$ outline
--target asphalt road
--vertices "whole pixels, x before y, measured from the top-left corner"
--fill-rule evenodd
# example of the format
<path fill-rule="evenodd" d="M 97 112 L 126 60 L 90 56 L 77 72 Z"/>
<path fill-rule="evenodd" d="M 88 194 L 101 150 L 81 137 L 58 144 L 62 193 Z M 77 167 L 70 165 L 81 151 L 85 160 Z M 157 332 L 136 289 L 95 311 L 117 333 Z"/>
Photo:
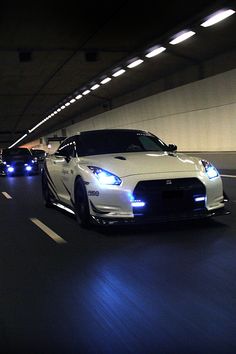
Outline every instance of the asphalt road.
<path fill-rule="evenodd" d="M 141 353 L 145 354 L 182 353 L 218 353 L 227 354 L 236 352 L 236 187 L 236 177 L 223 177 L 225 190 L 230 198 L 231 215 L 217 218 L 207 222 L 193 222 L 131 227 L 118 227 L 105 230 L 94 229 L 89 231 L 81 229 L 73 216 L 59 210 L 45 208 L 42 202 L 40 176 L 0 178 L 0 353 L 44 354 L 49 353 Z"/>

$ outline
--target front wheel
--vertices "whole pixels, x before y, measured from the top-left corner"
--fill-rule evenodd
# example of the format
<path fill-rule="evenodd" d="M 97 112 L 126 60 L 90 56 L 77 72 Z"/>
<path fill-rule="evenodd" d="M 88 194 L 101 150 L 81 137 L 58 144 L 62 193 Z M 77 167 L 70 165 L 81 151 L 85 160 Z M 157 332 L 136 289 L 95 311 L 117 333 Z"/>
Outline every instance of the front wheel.
<path fill-rule="evenodd" d="M 91 216 L 90 217 L 89 207 L 86 189 L 83 181 L 80 177 L 76 180 L 75 189 L 75 213 L 77 221 L 78 222 L 80 226 L 86 228 L 90 226 Z"/>
<path fill-rule="evenodd" d="M 53 196 L 48 186 L 47 178 L 46 177 L 44 172 L 42 175 L 42 191 L 44 203 L 45 206 L 49 208 L 52 207 L 53 203 Z"/>

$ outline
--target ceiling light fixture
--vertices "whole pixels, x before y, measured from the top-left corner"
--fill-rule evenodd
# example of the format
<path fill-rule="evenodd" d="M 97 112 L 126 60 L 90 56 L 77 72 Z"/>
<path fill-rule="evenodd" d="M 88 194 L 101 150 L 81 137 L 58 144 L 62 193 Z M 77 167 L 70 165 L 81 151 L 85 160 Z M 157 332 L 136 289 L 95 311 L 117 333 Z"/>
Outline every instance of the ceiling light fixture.
<path fill-rule="evenodd" d="M 70 104 L 71 102 L 72 104 L 77 101 L 76 100 L 76 98 L 75 100 L 74 98 L 70 100 Z"/>
<path fill-rule="evenodd" d="M 28 135 L 29 134 L 24 134 L 23 136 L 10 146 L 7 148 L 9 149 L 15 146 L 16 145 Z"/>
<path fill-rule="evenodd" d="M 80 94 L 76 96 L 75 99 L 78 100 L 82 98 L 82 95 Z"/>
<path fill-rule="evenodd" d="M 133 68 L 141 64 L 142 62 L 143 64 L 143 60 L 142 59 L 138 59 L 128 65 L 126 66 L 129 68 Z"/>
<path fill-rule="evenodd" d="M 96 84 L 92 86 L 91 89 L 91 90 L 95 90 L 101 86 L 98 84 Z"/>
<path fill-rule="evenodd" d="M 231 9 L 227 9 L 229 10 L 222 10 L 212 14 L 206 21 L 201 24 L 202 27 L 208 27 L 213 25 L 227 18 L 235 13 L 235 11 Z"/>
<path fill-rule="evenodd" d="M 147 58 L 150 58 L 155 56 L 165 51 L 167 49 L 164 47 L 159 47 L 151 51 L 145 55 Z"/>
<path fill-rule="evenodd" d="M 104 85 L 105 84 L 109 82 L 110 80 L 111 82 L 111 78 L 109 77 L 105 77 L 107 78 L 103 79 L 100 83 Z"/>
<path fill-rule="evenodd" d="M 82 92 L 82 95 L 86 95 L 90 93 L 90 90 L 84 90 L 86 91 Z"/>
<path fill-rule="evenodd" d="M 117 77 L 123 74 L 123 72 L 124 74 L 126 70 L 122 69 L 121 69 L 117 71 L 113 74 L 112 75 L 113 77 Z"/>
<path fill-rule="evenodd" d="M 195 32 L 191 31 L 184 31 L 186 32 L 182 32 L 175 37 L 174 39 L 169 42 L 170 44 L 174 45 L 184 41 L 189 38 L 193 36 L 194 34 L 195 36 Z"/>
<path fill-rule="evenodd" d="M 31 129 L 27 131 L 30 133 L 36 129 L 45 122 L 43 121 L 40 122 Z"/>

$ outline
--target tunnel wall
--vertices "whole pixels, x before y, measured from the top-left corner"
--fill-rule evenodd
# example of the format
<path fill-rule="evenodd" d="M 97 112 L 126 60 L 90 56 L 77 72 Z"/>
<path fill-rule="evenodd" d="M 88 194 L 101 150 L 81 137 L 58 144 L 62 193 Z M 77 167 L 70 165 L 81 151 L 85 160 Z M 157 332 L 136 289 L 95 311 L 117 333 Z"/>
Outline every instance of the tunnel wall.
<path fill-rule="evenodd" d="M 157 135 L 167 143 L 173 143 L 177 145 L 179 151 L 189 151 L 199 153 L 210 154 L 218 164 L 227 168 L 233 161 L 235 169 L 236 143 L 236 69 L 234 69 L 160 93 L 150 96 L 103 113 L 69 126 L 65 129 L 68 136 L 84 130 L 109 128 L 130 128 L 147 130 Z M 55 133 L 61 134 L 61 130 Z M 219 151 L 224 154 L 219 155 Z"/>

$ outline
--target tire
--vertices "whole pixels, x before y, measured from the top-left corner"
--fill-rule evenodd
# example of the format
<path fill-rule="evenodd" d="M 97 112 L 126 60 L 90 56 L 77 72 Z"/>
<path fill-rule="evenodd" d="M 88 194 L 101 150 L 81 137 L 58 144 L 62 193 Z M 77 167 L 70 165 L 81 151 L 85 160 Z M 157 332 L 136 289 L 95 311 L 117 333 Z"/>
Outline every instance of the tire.
<path fill-rule="evenodd" d="M 88 228 L 91 224 L 91 218 L 89 210 L 89 206 L 88 201 L 86 189 L 83 181 L 81 178 L 77 178 L 76 182 L 75 183 L 75 213 L 77 221 L 80 226 L 84 228 Z"/>
<path fill-rule="evenodd" d="M 52 207 L 54 198 L 48 186 L 47 178 L 46 177 L 44 173 L 42 175 L 42 191 L 44 203 L 45 206 L 49 208 Z"/>

